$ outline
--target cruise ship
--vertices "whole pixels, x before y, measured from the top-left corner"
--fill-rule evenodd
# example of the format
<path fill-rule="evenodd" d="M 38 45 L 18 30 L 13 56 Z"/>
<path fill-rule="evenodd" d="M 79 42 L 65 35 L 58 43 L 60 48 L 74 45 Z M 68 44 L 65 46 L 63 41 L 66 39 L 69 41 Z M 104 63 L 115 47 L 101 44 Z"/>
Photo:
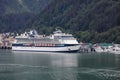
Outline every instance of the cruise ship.
<path fill-rule="evenodd" d="M 26 51 L 33 52 L 31 51 L 36 52 L 77 52 L 79 50 L 80 46 L 80 45 L 77 40 L 78 39 L 74 38 L 72 34 L 63 33 L 61 30 L 57 30 L 53 32 L 54 33 L 49 35 L 49 36 L 42 35 L 38 35 L 37 31 L 35 30 L 30 30 L 30 32 L 26 32 L 22 34 L 16 36 L 14 42 L 12 44 L 12 50 L 15 51 Z"/>

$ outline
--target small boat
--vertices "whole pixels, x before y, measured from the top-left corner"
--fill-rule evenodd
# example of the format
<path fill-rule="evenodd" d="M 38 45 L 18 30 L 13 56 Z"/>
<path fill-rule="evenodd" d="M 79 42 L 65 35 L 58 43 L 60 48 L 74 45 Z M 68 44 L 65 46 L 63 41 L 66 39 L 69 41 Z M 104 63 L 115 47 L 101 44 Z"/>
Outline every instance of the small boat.
<path fill-rule="evenodd" d="M 115 44 L 110 50 L 110 53 L 120 54 L 120 45 L 119 44 Z"/>
<path fill-rule="evenodd" d="M 102 53 L 107 53 L 105 52 L 110 53 L 120 54 L 120 45 L 118 44 L 113 44 L 111 45 L 104 46 L 106 45 L 102 46 L 104 45 L 100 46 L 102 45 L 95 45 L 94 48 L 95 52 Z"/>

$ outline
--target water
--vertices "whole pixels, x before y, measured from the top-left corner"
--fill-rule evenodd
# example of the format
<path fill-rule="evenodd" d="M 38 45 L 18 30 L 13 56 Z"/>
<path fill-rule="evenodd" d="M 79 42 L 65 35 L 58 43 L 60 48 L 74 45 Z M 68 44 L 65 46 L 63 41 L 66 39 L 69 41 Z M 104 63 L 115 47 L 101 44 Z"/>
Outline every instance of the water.
<path fill-rule="evenodd" d="M 120 80 L 120 55 L 116 54 L 91 54 L 85 53 L 87 54 L 73 53 L 35 53 L 17 52 L 13 52 L 9 50 L 0 50 L 0 80 Z"/>

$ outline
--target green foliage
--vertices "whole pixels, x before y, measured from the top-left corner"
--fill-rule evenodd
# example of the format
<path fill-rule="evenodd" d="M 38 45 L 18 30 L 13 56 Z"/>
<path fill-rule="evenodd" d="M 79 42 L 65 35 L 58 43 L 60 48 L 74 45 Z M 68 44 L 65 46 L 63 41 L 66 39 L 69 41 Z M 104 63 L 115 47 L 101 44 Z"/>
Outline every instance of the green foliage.
<path fill-rule="evenodd" d="M 93 42 L 91 43 L 100 42 L 111 42 L 120 43 L 120 1 L 118 0 L 38 0 L 38 3 L 37 0 L 22 0 L 24 4 L 18 3 L 18 0 L 1 0 L 0 3 L 0 24 L 2 29 L 0 30 L 1 32 L 10 31 L 22 32 L 27 29 L 36 29 L 40 34 L 44 34 L 48 35 L 49 34 L 59 25 L 62 30 L 62 31 L 71 33 L 75 35 L 75 37 L 77 37 L 79 41 L 88 42 Z M 7 14 L 7 15 L 4 14 L 8 13 Z"/>
<path fill-rule="evenodd" d="M 120 42 L 118 42 L 119 39 L 118 38 L 120 36 L 120 26 L 119 27 L 116 27 L 108 30 L 108 31 L 100 34 L 100 36 L 104 37 L 102 39 L 105 40 L 106 42 L 115 42 L 115 43 L 120 43 Z M 105 38 L 104 38 L 105 37 Z"/>
<path fill-rule="evenodd" d="M 56 0 L 56 1 L 52 3 L 47 7 L 34 19 L 32 20 L 34 21 L 32 25 L 38 27 L 38 25 L 41 26 L 60 26 L 67 30 L 80 31 L 90 30 L 94 30 L 98 32 L 103 32 L 108 30 L 109 28 L 120 25 L 120 3 L 119 1 L 105 0 L 84 0 L 86 1 L 80 0 L 70 0 L 64 1 L 66 0 L 59 1 L 61 0 Z"/>
<path fill-rule="evenodd" d="M 36 13 L 40 13 L 40 11 L 41 11 L 53 0 L 0 0 L 0 15 L 2 15 L 14 13 L 22 13 L 27 12 Z"/>
<path fill-rule="evenodd" d="M 0 26 L 1 30 L 0 28 L 0 33 L 5 32 L 23 32 L 25 29 L 30 28 L 31 28 L 31 23 L 30 26 L 26 23 L 30 21 L 31 21 L 36 14 L 40 13 L 40 11 L 41 11 L 53 0 L 0 0 Z"/>

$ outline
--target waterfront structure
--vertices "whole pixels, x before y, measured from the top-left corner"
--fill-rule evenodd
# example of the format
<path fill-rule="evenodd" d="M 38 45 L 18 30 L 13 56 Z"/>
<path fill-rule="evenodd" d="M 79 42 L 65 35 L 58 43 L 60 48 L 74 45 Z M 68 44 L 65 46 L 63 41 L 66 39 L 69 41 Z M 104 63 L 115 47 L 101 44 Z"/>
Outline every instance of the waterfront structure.
<path fill-rule="evenodd" d="M 2 43 L 2 35 L 0 33 L 0 46 Z"/>
<path fill-rule="evenodd" d="M 120 54 L 120 44 L 109 44 L 105 43 L 107 44 L 97 44 L 93 45 L 93 47 L 95 51 L 95 52 L 102 53 L 113 53 L 117 54 L 115 53 Z"/>
<path fill-rule="evenodd" d="M 11 43 L 12 43 L 14 39 L 12 35 L 11 37 L 10 35 L 6 33 L 2 33 L 1 35 L 0 33 L 0 49 L 11 49 L 11 45 L 12 47 Z"/>
<path fill-rule="evenodd" d="M 72 34 L 61 33 L 63 32 L 61 30 L 57 30 L 52 34 L 48 36 L 42 35 L 38 35 L 36 31 L 37 30 L 31 30 L 30 32 L 26 32 L 20 35 L 21 36 L 17 36 L 16 35 L 15 40 L 12 44 L 12 50 L 15 51 L 27 51 L 42 52 L 75 52 L 79 50 L 80 46 L 80 45 L 76 39 L 77 38 L 74 38 Z"/>

